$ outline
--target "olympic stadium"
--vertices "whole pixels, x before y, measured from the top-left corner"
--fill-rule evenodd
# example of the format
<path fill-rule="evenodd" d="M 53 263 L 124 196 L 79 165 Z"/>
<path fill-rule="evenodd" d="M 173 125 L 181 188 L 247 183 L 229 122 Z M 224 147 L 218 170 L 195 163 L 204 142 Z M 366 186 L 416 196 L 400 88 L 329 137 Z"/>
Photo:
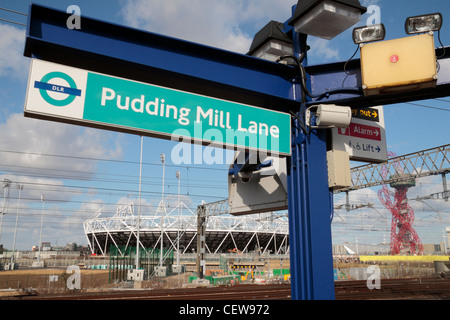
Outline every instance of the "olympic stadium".
<path fill-rule="evenodd" d="M 131 203 L 117 207 L 116 213 L 112 216 L 103 216 L 101 210 L 83 222 L 84 231 L 91 253 L 99 255 L 107 255 L 111 247 L 120 248 L 135 247 L 138 237 L 141 248 L 160 248 L 162 238 L 164 250 L 172 249 L 176 253 L 178 248 L 181 254 L 195 253 L 197 249 L 197 213 L 191 211 L 183 202 L 179 202 L 177 206 L 168 212 L 162 200 L 155 214 L 148 215 L 142 213 L 140 217 L 135 213 L 135 205 Z M 269 212 L 257 214 L 238 216 L 234 216 L 227 214 L 212 214 L 207 217 L 206 232 L 206 254 L 219 254 L 233 252 L 243 253 L 276 254 L 284 254 L 289 252 L 289 231 L 287 214 L 280 212 Z"/>

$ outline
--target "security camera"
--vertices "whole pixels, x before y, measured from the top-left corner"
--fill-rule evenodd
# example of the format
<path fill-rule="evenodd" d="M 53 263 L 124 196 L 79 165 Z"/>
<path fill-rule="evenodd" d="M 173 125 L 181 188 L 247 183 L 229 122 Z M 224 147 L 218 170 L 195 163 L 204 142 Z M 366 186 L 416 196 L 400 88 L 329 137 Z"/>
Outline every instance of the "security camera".
<path fill-rule="evenodd" d="M 339 106 L 331 104 L 329 105 L 322 104 L 318 105 L 314 105 L 308 108 L 305 115 L 306 120 L 306 124 L 311 128 L 321 129 L 337 127 L 340 128 L 347 128 L 350 124 L 352 117 L 351 108 L 347 106 Z M 315 112 L 313 111 L 315 108 Z"/>

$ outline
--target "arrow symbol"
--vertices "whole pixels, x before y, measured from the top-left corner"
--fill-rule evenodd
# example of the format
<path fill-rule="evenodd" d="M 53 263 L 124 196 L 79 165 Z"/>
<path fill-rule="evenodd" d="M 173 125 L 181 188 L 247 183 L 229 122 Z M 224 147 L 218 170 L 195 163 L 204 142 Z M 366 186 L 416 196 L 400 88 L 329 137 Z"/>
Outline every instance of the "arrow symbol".
<path fill-rule="evenodd" d="M 375 111 L 373 111 L 372 114 L 375 119 L 377 116 L 377 112 Z"/>
<path fill-rule="evenodd" d="M 381 150 L 379 146 L 378 145 L 375 150 L 377 150 L 378 154 Z"/>
<path fill-rule="evenodd" d="M 375 135 L 378 137 L 379 135 L 379 131 L 378 130 L 374 130 Z"/>

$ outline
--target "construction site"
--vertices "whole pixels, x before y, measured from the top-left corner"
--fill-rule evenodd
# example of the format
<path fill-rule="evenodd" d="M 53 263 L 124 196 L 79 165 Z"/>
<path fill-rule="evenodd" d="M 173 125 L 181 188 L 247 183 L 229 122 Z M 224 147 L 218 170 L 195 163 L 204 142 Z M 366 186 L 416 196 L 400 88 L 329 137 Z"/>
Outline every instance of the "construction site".
<path fill-rule="evenodd" d="M 162 199 L 154 215 L 136 215 L 134 202 L 117 208 L 114 215 L 104 216 L 101 209 L 83 222 L 83 227 L 88 246 L 84 254 L 41 251 L 41 265 L 36 265 L 36 255 L 20 253 L 3 255 L 0 285 L 6 297 L 17 297 L 67 293 L 67 282 L 74 271 L 68 271 L 68 266 L 76 266 L 80 273 L 81 284 L 79 290 L 86 292 L 109 292 L 113 290 L 126 290 L 207 288 L 226 286 L 289 284 L 291 279 L 290 268 L 289 226 L 287 213 L 282 211 L 237 216 L 229 214 L 229 204 L 228 199 L 207 204 L 203 203 L 195 213 L 181 201 L 169 210 Z M 449 169 L 449 145 L 399 157 L 392 155 L 388 163 L 352 168 L 353 186 L 347 190 L 338 190 L 347 194 L 359 188 L 381 185 L 378 195 L 381 202 L 391 215 L 391 242 L 370 247 L 349 243 L 342 245 L 334 245 L 333 254 L 334 277 L 336 285 L 349 281 L 358 281 L 362 283 L 371 277 L 370 266 L 377 266 L 381 280 L 396 279 L 439 279 L 446 282 L 450 276 L 448 248 L 445 240 L 438 252 L 436 245 L 422 244 L 414 230 L 414 212 L 408 205 L 407 189 L 415 185 L 416 179 L 431 175 L 440 175 L 444 178 Z M 353 212 L 363 207 L 349 203 L 347 196 L 345 206 L 335 206 L 335 212 L 342 210 Z M 448 193 L 444 179 L 442 192 L 426 197 L 447 201 Z M 4 183 L 3 192 L 7 195 L 9 183 Z M 450 231 L 447 227 L 447 242 Z M 438 282 L 438 288 L 444 282 Z"/>
<path fill-rule="evenodd" d="M 30 291 L 41 294 L 67 292 L 67 280 L 73 273 L 67 271 L 69 266 L 76 266 L 81 274 L 81 291 L 90 292 L 123 289 L 168 289 L 246 285 L 290 284 L 289 222 L 286 213 L 281 211 L 237 216 L 230 215 L 228 199 L 199 206 L 197 212 L 193 212 L 181 201 L 169 211 L 162 199 L 154 215 L 136 216 L 134 203 L 118 206 L 113 216 L 102 216 L 102 209 L 84 221 L 83 226 L 88 247 L 84 255 L 73 253 L 42 252 L 40 268 L 33 268 L 36 257 L 19 253 L 2 257 L 2 267 L 5 271 L 0 274 L 0 287 L 7 297 L 29 295 Z M 446 279 L 450 277 L 449 261 L 444 240 L 443 249 L 436 254 L 436 245 L 430 249 L 422 243 L 413 229 L 414 211 L 408 206 L 407 191 L 419 177 L 441 174 L 443 178 L 448 171 L 448 145 L 415 154 L 397 157 L 393 154 L 388 163 L 377 166 L 371 165 L 352 169 L 353 185 L 346 193 L 365 186 L 382 185 L 378 193 L 380 201 L 392 213 L 391 242 L 376 246 L 355 248 L 355 244 L 335 245 L 333 255 L 334 276 L 336 284 L 342 281 L 367 281 L 370 277 L 369 266 L 378 266 L 380 279 Z M 430 195 L 429 198 L 448 199 L 448 191 L 444 189 L 442 193 Z M 336 206 L 335 210 L 345 209 L 349 213 L 358 207 L 347 202 L 346 207 Z M 6 195 L 9 184 L 5 183 L 3 188 Z M 450 233 L 447 227 L 447 238 Z M 386 188 L 388 182 L 391 189 Z"/>

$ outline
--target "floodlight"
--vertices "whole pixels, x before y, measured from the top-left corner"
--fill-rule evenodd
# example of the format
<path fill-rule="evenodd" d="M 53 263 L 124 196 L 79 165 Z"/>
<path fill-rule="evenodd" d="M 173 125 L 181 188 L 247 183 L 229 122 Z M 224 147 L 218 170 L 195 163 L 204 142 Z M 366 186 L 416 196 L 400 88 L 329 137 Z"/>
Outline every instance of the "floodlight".
<path fill-rule="evenodd" d="M 293 56 L 293 51 L 292 40 L 285 34 L 284 30 L 284 26 L 282 23 L 275 21 L 271 21 L 257 33 L 254 38 L 249 51 L 247 54 L 256 57 L 272 61 L 277 61 L 279 57 L 286 56 Z"/>
<path fill-rule="evenodd" d="M 314 36 L 329 40 L 340 34 L 347 29 L 360 21 L 361 15 L 368 11 L 366 7 L 361 6 L 358 0 L 299 0 L 296 7 L 293 17 L 289 20 L 289 25 L 293 25 L 296 32 Z"/>
<path fill-rule="evenodd" d="M 358 44 L 372 42 L 382 40 L 384 40 L 385 34 L 385 28 L 383 24 L 377 24 L 375 25 L 366 26 L 355 28 L 353 31 L 353 40 L 355 44 Z"/>
<path fill-rule="evenodd" d="M 432 31 L 439 31 L 441 28 L 443 19 L 441 13 L 436 13 L 432 14 L 418 16 L 415 16 L 407 18 L 405 24 L 405 30 L 407 34 L 426 33 Z"/>

